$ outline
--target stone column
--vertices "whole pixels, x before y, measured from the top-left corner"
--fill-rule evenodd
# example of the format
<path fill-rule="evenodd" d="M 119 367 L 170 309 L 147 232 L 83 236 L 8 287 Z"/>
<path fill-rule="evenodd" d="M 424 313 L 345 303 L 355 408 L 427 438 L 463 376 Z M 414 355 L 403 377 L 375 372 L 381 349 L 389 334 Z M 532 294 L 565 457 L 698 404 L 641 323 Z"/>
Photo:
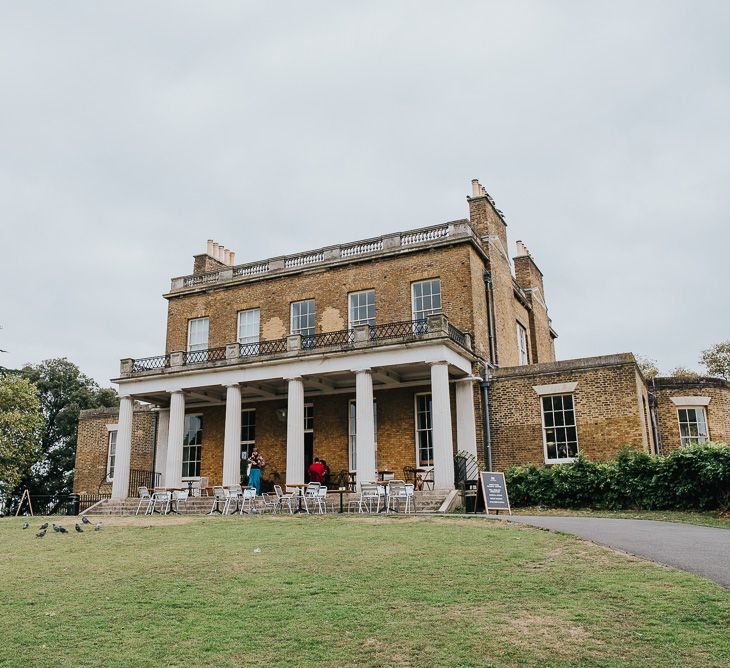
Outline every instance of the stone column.
<path fill-rule="evenodd" d="M 185 398 L 182 390 L 171 391 L 170 412 L 165 476 L 165 487 L 181 487 L 182 481 L 182 466 L 183 444 L 185 421 Z"/>
<path fill-rule="evenodd" d="M 286 378 L 288 382 L 287 436 L 287 456 L 286 479 L 287 484 L 304 484 L 304 390 L 302 377 Z"/>
<path fill-rule="evenodd" d="M 474 407 L 473 382 L 471 379 L 459 380 L 455 385 L 456 409 L 457 433 L 457 450 L 461 451 L 465 451 L 477 458 L 475 412 Z"/>
<path fill-rule="evenodd" d="M 112 487 L 112 499 L 125 499 L 128 495 L 130 467 L 133 412 L 133 399 L 129 396 L 121 396 L 120 401 L 116 442 L 114 477 Z"/>
<path fill-rule="evenodd" d="M 434 476 L 434 487 L 438 489 L 454 489 L 454 470 L 451 413 L 449 393 L 448 363 L 444 362 L 436 362 L 431 365 L 432 407 L 432 425 Z"/>
<path fill-rule="evenodd" d="M 370 369 L 355 370 L 356 378 L 356 447 L 357 479 L 358 489 L 364 483 L 376 480 L 376 463 L 372 377 Z"/>
<path fill-rule="evenodd" d="M 223 461 L 223 485 L 240 484 L 240 467 L 241 461 L 240 450 L 241 428 L 241 390 L 238 384 L 227 385 Z"/>
<path fill-rule="evenodd" d="M 156 458 L 155 460 L 154 471 L 160 473 L 159 486 L 165 486 L 165 477 L 167 458 L 167 452 L 169 429 L 170 412 L 169 409 L 160 409 L 158 413 L 157 440 Z"/>

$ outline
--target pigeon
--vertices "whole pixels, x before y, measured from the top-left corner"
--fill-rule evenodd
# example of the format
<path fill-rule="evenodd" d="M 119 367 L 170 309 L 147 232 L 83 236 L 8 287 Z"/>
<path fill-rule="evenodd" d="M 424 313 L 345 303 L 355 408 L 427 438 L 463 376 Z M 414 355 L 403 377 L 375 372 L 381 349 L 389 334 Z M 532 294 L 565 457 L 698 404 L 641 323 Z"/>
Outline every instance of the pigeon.
<path fill-rule="evenodd" d="M 43 538 L 46 534 L 46 530 L 44 529 L 36 533 L 36 537 L 39 538 Z"/>
<path fill-rule="evenodd" d="M 96 523 L 94 530 L 97 531 L 98 531 L 102 528 L 102 524 L 103 523 L 100 522 Z"/>
<path fill-rule="evenodd" d="M 91 524 L 90 520 L 85 516 L 82 516 L 81 520 L 83 524 Z"/>
<path fill-rule="evenodd" d="M 41 531 L 42 530 L 46 530 L 47 529 L 49 525 L 48 522 L 46 522 L 40 526 Z"/>
<path fill-rule="evenodd" d="M 68 532 L 63 526 L 59 526 L 58 529 L 59 532 L 62 533 L 68 533 Z"/>
<path fill-rule="evenodd" d="M 29 528 L 29 524 L 30 523 L 26 522 L 22 525 L 22 529 L 24 530 Z"/>
<path fill-rule="evenodd" d="M 54 523 L 52 525 L 54 533 L 55 532 L 61 532 L 61 527 L 60 527 Z"/>
<path fill-rule="evenodd" d="M 83 531 L 83 530 L 78 522 L 75 525 L 75 529 L 77 533 L 82 533 Z"/>

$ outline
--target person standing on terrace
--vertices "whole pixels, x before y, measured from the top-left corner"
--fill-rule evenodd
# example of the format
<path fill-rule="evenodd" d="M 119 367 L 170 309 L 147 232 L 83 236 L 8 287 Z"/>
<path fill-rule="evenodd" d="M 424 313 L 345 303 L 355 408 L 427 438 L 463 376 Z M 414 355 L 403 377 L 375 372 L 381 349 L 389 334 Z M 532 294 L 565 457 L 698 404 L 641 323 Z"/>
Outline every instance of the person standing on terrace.
<path fill-rule="evenodd" d="M 248 485 L 256 488 L 256 496 L 260 495 L 261 481 L 261 471 L 265 465 L 265 461 L 261 456 L 258 450 L 258 448 L 254 447 L 248 460 L 249 468 L 249 474 Z"/>

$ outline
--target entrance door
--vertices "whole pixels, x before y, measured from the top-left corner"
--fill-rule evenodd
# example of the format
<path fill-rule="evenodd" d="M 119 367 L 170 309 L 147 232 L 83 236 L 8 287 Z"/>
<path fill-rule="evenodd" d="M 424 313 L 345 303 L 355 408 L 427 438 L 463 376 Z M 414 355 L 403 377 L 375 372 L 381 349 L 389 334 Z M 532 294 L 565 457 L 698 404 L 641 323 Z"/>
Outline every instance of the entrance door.
<path fill-rule="evenodd" d="M 304 433 L 304 457 L 305 479 L 306 482 L 310 482 L 309 477 L 309 468 L 313 462 L 313 432 L 309 431 Z"/>

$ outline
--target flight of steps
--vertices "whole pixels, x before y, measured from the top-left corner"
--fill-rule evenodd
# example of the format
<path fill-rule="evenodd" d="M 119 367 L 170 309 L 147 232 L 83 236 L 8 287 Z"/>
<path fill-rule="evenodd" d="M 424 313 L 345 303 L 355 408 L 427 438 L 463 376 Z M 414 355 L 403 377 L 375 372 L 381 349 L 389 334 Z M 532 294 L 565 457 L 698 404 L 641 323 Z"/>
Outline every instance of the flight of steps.
<path fill-rule="evenodd" d="M 113 516 L 135 515 L 140 499 L 131 497 L 123 500 L 104 499 L 80 514 L 95 516 Z M 416 509 L 418 513 L 430 513 L 437 512 L 448 495 L 448 491 L 444 490 L 415 491 Z M 204 515 L 210 512 L 213 505 L 213 497 L 191 497 L 180 507 L 181 514 L 190 515 Z M 328 495 L 328 506 L 334 505 L 335 511 L 339 510 L 339 494 Z M 345 494 L 343 500 L 343 504 L 346 511 L 349 501 L 357 499 L 357 494 Z M 147 503 L 143 503 L 139 515 L 143 514 Z"/>

